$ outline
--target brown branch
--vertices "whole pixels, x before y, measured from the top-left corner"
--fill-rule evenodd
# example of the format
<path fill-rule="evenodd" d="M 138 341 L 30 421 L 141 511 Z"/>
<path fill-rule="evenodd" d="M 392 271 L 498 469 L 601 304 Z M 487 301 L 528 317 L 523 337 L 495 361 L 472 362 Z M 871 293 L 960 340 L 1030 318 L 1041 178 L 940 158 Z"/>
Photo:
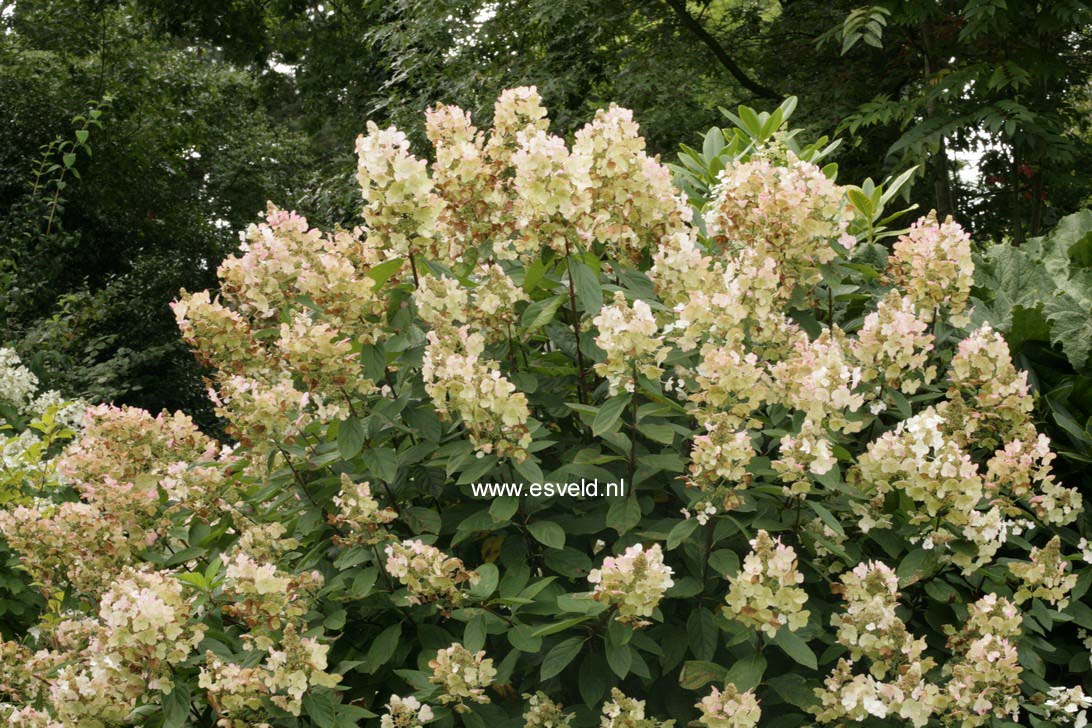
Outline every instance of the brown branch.
<path fill-rule="evenodd" d="M 687 9 L 685 0 L 663 0 L 675 12 L 683 26 L 695 35 L 701 42 L 707 46 L 714 56 L 729 73 L 745 88 L 761 97 L 779 100 L 783 96 L 773 89 L 749 77 L 743 70 L 731 57 L 724 48 Z"/>

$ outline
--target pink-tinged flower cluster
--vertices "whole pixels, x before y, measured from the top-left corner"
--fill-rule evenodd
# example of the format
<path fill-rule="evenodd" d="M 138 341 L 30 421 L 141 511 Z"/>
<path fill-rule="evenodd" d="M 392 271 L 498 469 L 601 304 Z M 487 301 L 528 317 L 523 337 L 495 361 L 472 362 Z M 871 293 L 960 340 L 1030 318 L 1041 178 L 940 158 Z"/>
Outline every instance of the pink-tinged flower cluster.
<path fill-rule="evenodd" d="M 949 217 L 942 223 L 938 223 L 934 212 L 912 224 L 906 235 L 900 236 L 893 247 L 893 254 L 888 262 L 887 273 L 892 282 L 913 300 L 917 312 L 927 321 L 932 321 L 939 311 L 945 310 L 956 325 L 966 320 L 964 313 L 967 307 L 974 274 L 970 236 Z"/>
<path fill-rule="evenodd" d="M 591 203 L 588 223 L 583 236 L 605 247 L 610 258 L 634 265 L 664 237 L 683 229 L 693 216 L 685 199 L 673 186 L 670 171 L 656 159 L 645 154 L 645 144 L 631 111 L 612 104 L 608 109 L 600 109 L 590 124 L 577 131 L 573 145 L 573 155 L 588 160 Z"/>
<path fill-rule="evenodd" d="M 845 612 L 832 616 L 832 625 L 838 629 L 838 642 L 848 648 L 854 662 L 866 656 L 870 664 L 869 670 L 873 677 L 881 679 L 906 665 L 918 663 L 926 647 L 925 640 L 912 637 L 904 622 L 896 613 L 899 595 L 897 577 L 892 569 L 879 562 L 860 563 L 851 571 L 842 575 L 836 590 L 846 602 Z"/>
<path fill-rule="evenodd" d="M 698 723 L 709 728 L 753 728 L 758 725 L 761 715 L 759 703 L 752 690 L 739 692 L 733 683 L 727 683 L 723 692 L 714 686 L 710 695 L 705 697 L 695 706 L 701 713 Z"/>
<path fill-rule="evenodd" d="M 413 295 L 419 317 L 434 330 L 447 333 L 464 325 L 480 333 L 491 343 L 503 340 L 512 336 L 517 318 L 516 303 L 527 300 L 527 296 L 511 279 L 500 265 L 481 263 L 473 271 L 469 279 L 472 285 L 467 286 L 452 277 L 424 276 Z"/>
<path fill-rule="evenodd" d="M 809 598 L 801 585 L 805 577 L 797 569 L 797 557 L 794 549 L 770 537 L 766 531 L 760 529 L 751 543 L 751 550 L 744 559 L 740 572 L 731 578 L 724 611 L 727 617 L 774 637 L 783 626 L 793 632 L 806 625 L 810 614 L 804 607 Z"/>
<path fill-rule="evenodd" d="M 467 583 L 473 585 L 479 578 L 476 572 L 466 570 L 461 560 L 447 555 L 435 547 L 426 544 L 419 540 L 407 540 L 400 543 L 389 544 L 385 547 L 387 572 L 408 588 L 410 604 L 423 604 L 436 601 L 444 608 L 458 605 L 465 599 L 460 587 Z"/>
<path fill-rule="evenodd" d="M 796 285 L 812 285 L 820 279 L 819 266 L 833 260 L 837 255 L 832 243 L 848 248 L 854 247 L 857 241 L 846 232 L 853 213 L 845 198 L 845 190 L 825 175 L 819 167 L 799 159 L 787 151 L 784 165 L 759 155 L 746 162 L 728 166 L 720 175 L 719 182 L 705 211 L 706 222 L 711 238 L 720 246 L 730 250 L 747 248 L 755 251 L 760 258 L 773 258 L 784 283 L 782 290 L 787 296 Z"/>
<path fill-rule="evenodd" d="M 1034 403 L 1030 391 L 1026 371 L 1017 371 L 1013 364 L 1007 344 L 1001 334 L 992 330 L 987 323 L 960 342 L 950 364 L 947 418 L 950 424 L 949 428 L 961 442 L 973 442 L 977 446 L 998 446 L 1014 436 L 1026 436 Z"/>
<path fill-rule="evenodd" d="M 928 322 L 917 313 L 912 299 L 893 290 L 879 302 L 876 310 L 868 314 L 852 345 L 853 356 L 862 364 L 864 381 L 880 380 L 883 384 L 897 388 L 907 394 L 913 394 L 924 384 L 930 384 L 937 376 L 937 367 L 929 362 L 929 354 L 934 348 L 934 337 L 928 330 Z"/>
<path fill-rule="evenodd" d="M 662 549 L 658 543 L 646 549 L 642 544 L 636 544 L 626 549 L 621 555 L 605 557 L 601 568 L 590 570 L 587 580 L 595 586 L 591 596 L 596 600 L 611 605 L 616 609 L 615 617 L 619 622 L 641 626 L 649 624 L 646 618 L 651 616 L 667 590 L 673 586 L 673 570 L 664 563 Z"/>
<path fill-rule="evenodd" d="M 651 717 L 646 717 L 645 701 L 626 696 L 623 692 L 616 687 L 611 689 L 611 699 L 603 704 L 600 722 L 600 728 L 673 728 L 675 721 L 671 720 L 662 721 Z"/>
<path fill-rule="evenodd" d="M 458 642 L 447 648 L 439 650 L 436 655 L 427 665 L 433 670 L 428 682 L 439 686 L 441 693 L 438 700 L 445 705 L 451 704 L 454 710 L 459 713 L 469 712 L 470 708 L 465 702 L 486 703 L 491 702 L 484 690 L 492 684 L 496 674 L 492 659 L 486 658 L 484 650 L 472 653 Z"/>
<path fill-rule="evenodd" d="M 363 214 L 370 246 L 389 251 L 400 258 L 424 254 L 430 258 L 448 257 L 453 251 L 436 247 L 444 241 L 437 233 L 437 224 L 444 202 L 435 192 L 426 161 L 413 156 L 409 150 L 409 141 L 404 133 L 392 127 L 380 130 L 374 122 L 368 122 L 368 134 L 359 136 L 356 141 L 357 163 L 357 179 L 362 191 L 364 203 Z"/>
<path fill-rule="evenodd" d="M 892 491 L 902 492 L 919 506 L 910 519 L 911 523 L 923 524 L 941 522 L 959 528 L 966 524 L 970 513 L 976 509 L 984 496 L 984 486 L 977 467 L 969 455 L 945 433 L 946 421 L 935 408 L 929 407 L 909 419 L 899 422 L 896 428 L 869 444 L 868 449 L 858 460 L 858 472 L 864 483 L 881 496 Z M 936 541 L 944 538 L 935 527 L 929 534 Z"/>

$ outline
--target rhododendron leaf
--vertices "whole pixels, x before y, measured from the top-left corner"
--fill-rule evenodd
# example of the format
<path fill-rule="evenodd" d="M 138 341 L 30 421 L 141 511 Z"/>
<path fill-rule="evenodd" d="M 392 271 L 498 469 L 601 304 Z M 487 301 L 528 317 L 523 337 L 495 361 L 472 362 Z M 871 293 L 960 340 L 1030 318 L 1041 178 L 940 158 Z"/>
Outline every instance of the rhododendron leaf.
<path fill-rule="evenodd" d="M 583 639 L 576 637 L 572 637 L 561 642 L 553 647 L 546 655 L 541 665 L 540 676 L 542 680 L 547 680 L 561 673 L 575 658 L 583 646 Z"/>
<path fill-rule="evenodd" d="M 793 631 L 783 626 L 773 638 L 772 642 L 784 651 L 787 655 L 800 664 L 811 669 L 817 669 L 818 665 L 816 656 L 805 640 Z"/>

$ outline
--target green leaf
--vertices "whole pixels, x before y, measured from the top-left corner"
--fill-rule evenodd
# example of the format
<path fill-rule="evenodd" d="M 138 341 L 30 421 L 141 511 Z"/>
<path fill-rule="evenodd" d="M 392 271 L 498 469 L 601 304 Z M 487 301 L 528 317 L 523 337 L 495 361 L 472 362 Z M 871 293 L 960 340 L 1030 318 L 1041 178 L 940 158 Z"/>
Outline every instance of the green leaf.
<path fill-rule="evenodd" d="M 524 332 L 529 333 L 541 328 L 554 319 L 557 311 L 565 299 L 561 294 L 553 297 L 531 303 L 524 311 L 521 318 L 521 328 Z"/>
<path fill-rule="evenodd" d="M 762 655 L 756 654 L 747 657 L 734 663 L 729 669 L 724 679 L 725 682 L 730 682 L 736 686 L 738 690 L 745 692 L 758 686 L 762 681 L 767 665 L 766 659 Z"/>
<path fill-rule="evenodd" d="M 607 691 L 609 673 L 607 667 L 604 663 L 604 657 L 597 651 L 592 651 L 585 657 L 580 666 L 578 674 L 578 681 L 581 698 L 588 707 L 596 707 Z"/>
<path fill-rule="evenodd" d="M 520 500 L 519 496 L 501 496 L 494 499 L 490 505 L 489 512 L 495 523 L 503 523 L 509 521 L 519 508 Z"/>
<path fill-rule="evenodd" d="M 311 718 L 317 728 L 331 728 L 336 724 L 337 708 L 337 702 L 335 698 L 335 694 L 329 691 L 318 691 L 312 690 L 305 695 L 302 703 L 305 714 Z"/>
<path fill-rule="evenodd" d="M 624 679 L 629 672 L 632 664 L 632 653 L 631 648 L 627 645 L 617 645 L 607 644 L 605 653 L 607 662 L 612 672 L 620 678 Z"/>
<path fill-rule="evenodd" d="M 163 728 L 180 728 L 188 724 L 191 701 L 190 688 L 189 684 L 176 678 L 171 692 L 164 695 L 161 702 L 164 716 Z"/>
<path fill-rule="evenodd" d="M 905 588 L 921 580 L 927 573 L 931 573 L 936 562 L 935 551 L 918 548 L 909 552 L 900 562 L 896 570 L 900 587 Z"/>
<path fill-rule="evenodd" d="M 362 671 L 370 674 L 374 673 L 392 657 L 398 644 L 402 631 L 400 622 L 386 628 L 373 640 L 365 657 L 364 663 L 361 667 Z"/>
<path fill-rule="evenodd" d="M 534 538 L 543 544 L 551 548 L 558 549 L 564 548 L 565 540 L 565 532 L 558 524 L 548 521 L 537 521 L 528 525 L 528 529 Z"/>
<path fill-rule="evenodd" d="M 687 630 L 689 645 L 694 656 L 700 660 L 713 660 L 719 641 L 719 629 L 715 617 L 708 609 L 696 608 L 691 613 L 687 621 Z"/>
<path fill-rule="evenodd" d="M 697 690 L 710 683 L 720 683 L 725 681 L 727 673 L 724 667 L 712 662 L 699 660 L 685 662 L 679 676 L 679 685 L 686 690 Z"/>
<path fill-rule="evenodd" d="M 533 630 L 530 626 L 521 624 L 514 627 L 507 632 L 507 636 L 510 643 L 515 649 L 531 654 L 537 653 L 541 650 L 542 638 L 535 635 Z"/>
<path fill-rule="evenodd" d="M 597 314 L 602 306 L 603 291 L 597 276 L 588 266 L 574 257 L 569 258 L 569 268 L 573 283 L 575 294 L 581 310 L 585 313 L 593 316 Z"/>
<path fill-rule="evenodd" d="M 475 571 L 478 575 L 478 582 L 470 587 L 469 593 L 474 599 L 483 600 L 491 596 L 496 589 L 499 581 L 499 571 L 496 565 L 492 563 L 485 563 L 475 569 Z"/>
<path fill-rule="evenodd" d="M 623 535 L 638 524 L 641 518 L 641 509 L 635 498 L 615 498 L 609 507 L 606 519 L 606 526 L 617 531 L 619 535 Z"/>
<path fill-rule="evenodd" d="M 365 430 L 362 421 L 355 417 L 350 417 L 339 424 L 337 439 L 338 452 L 342 459 L 348 460 L 356 456 L 361 450 L 366 439 Z"/>
<path fill-rule="evenodd" d="M 579 653 L 583 644 L 583 638 L 573 637 L 563 641 L 552 648 L 546 655 L 541 665 L 540 676 L 541 680 L 547 680 L 561 673 L 575 658 Z"/>
<path fill-rule="evenodd" d="M 666 546 L 667 550 L 672 550 L 676 548 L 689 538 L 700 525 L 696 519 L 692 518 L 680 521 L 673 526 L 666 541 Z"/>
<path fill-rule="evenodd" d="M 385 283 L 403 267 L 404 260 L 400 258 L 385 261 L 370 268 L 366 275 L 370 278 L 375 281 L 376 289 L 382 288 Z"/>
<path fill-rule="evenodd" d="M 599 409 L 592 423 L 592 434 L 597 437 L 614 429 L 625 409 L 632 399 L 632 393 L 623 393 L 608 399 Z"/>
<path fill-rule="evenodd" d="M 82 144 L 86 143 L 89 137 L 89 131 L 85 129 L 80 129 L 75 132 L 76 138 L 78 143 Z"/>
<path fill-rule="evenodd" d="M 805 640 L 794 632 L 783 626 L 771 641 L 790 657 L 800 664 L 811 669 L 817 669 L 818 664 L 816 655 L 807 644 Z"/>

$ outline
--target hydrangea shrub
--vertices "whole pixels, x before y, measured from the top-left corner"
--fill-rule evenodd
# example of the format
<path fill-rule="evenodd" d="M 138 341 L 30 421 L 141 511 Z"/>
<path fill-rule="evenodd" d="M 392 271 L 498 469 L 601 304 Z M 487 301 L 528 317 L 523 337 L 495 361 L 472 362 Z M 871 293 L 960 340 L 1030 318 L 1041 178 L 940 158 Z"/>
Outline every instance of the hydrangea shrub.
<path fill-rule="evenodd" d="M 0 531 L 47 602 L 38 624 L 0 644 L 0 717 L 17 726 L 494 726 L 713 727 L 833 725 L 1084 725 L 1092 615 L 1081 495 L 1053 478 L 1050 442 L 1035 431 L 1030 384 L 989 325 L 970 328 L 971 242 L 957 224 L 927 215 L 902 232 L 883 227 L 883 188 L 842 186 L 782 129 L 783 115 L 740 114 L 759 133 L 745 149 L 718 130 L 688 165 L 712 182 L 687 200 L 659 160 L 648 155 L 630 111 L 605 108 L 569 142 L 554 135 L 534 88 L 503 93 L 487 132 L 456 107 L 438 106 L 426 114 L 434 161 L 415 157 L 404 134 L 372 125 L 357 143 L 363 215 L 359 229 L 315 230 L 300 215 L 272 207 L 219 269 L 220 292 L 182 293 L 173 308 L 184 337 L 210 371 L 209 392 L 233 442 L 215 442 L 183 415 L 94 406 L 48 482 L 28 480 L 0 513 Z M 479 483 L 527 485 L 523 494 L 476 495 Z M 577 484 L 564 496 L 531 494 L 535 483 Z"/>

